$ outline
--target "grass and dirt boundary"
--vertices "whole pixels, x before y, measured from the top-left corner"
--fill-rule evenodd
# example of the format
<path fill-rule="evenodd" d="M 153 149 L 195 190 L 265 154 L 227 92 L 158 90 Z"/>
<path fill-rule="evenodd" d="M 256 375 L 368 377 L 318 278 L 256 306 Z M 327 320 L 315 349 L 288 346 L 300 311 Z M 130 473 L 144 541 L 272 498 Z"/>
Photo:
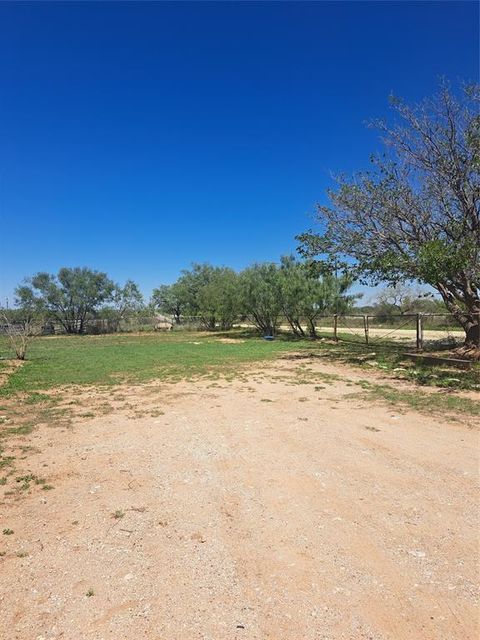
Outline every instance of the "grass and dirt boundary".
<path fill-rule="evenodd" d="M 33 342 L 27 360 L 19 366 L 17 361 L 10 359 L 6 341 L 0 341 L 0 461 L 0 468 L 13 475 L 19 453 L 26 454 L 27 436 L 39 424 L 58 425 L 67 428 L 73 415 L 85 418 L 111 411 L 109 396 L 126 385 L 135 385 L 156 381 L 168 383 L 194 379 L 229 380 L 246 377 L 251 368 L 279 358 L 298 358 L 299 372 L 297 379 L 306 384 L 320 384 L 327 378 L 333 384 L 336 378 L 329 373 L 302 373 L 302 363 L 307 360 L 345 367 L 342 381 L 349 380 L 350 372 L 358 372 L 352 387 L 366 400 L 383 402 L 423 412 L 469 419 L 480 415 L 480 404 L 476 394 L 480 389 L 480 366 L 475 364 L 470 371 L 454 370 L 447 367 L 417 366 L 405 357 L 409 348 L 395 342 L 384 341 L 374 347 L 346 340 L 335 342 L 325 335 L 316 341 L 297 339 L 284 332 L 272 341 L 265 341 L 246 329 L 221 333 L 193 332 L 174 332 L 162 334 L 121 334 L 94 336 L 56 336 L 40 338 Z M 104 399 L 93 407 L 83 403 L 79 410 L 77 396 L 89 388 Z"/>

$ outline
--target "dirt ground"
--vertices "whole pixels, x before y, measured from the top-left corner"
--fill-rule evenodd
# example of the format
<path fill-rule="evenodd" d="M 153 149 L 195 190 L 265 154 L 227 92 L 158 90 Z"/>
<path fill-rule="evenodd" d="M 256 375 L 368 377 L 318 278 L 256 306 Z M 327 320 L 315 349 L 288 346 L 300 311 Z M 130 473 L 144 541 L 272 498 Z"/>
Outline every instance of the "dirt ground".
<path fill-rule="evenodd" d="M 284 359 L 242 379 L 123 387 L 108 392 L 115 409 L 105 415 L 75 419 L 72 429 L 42 426 L 26 438 L 37 450 L 27 458 L 30 472 L 44 475 L 55 488 L 47 492 L 34 488 L 29 495 L 2 503 L 0 528 L 14 531 L 0 536 L 0 638 L 7 640 L 108 640 L 274 639 L 279 640 L 476 640 L 478 636 L 478 431 L 468 424 L 377 405 L 352 395 L 360 390 L 354 380 L 367 375 L 324 363 L 306 362 L 308 371 L 320 374 L 316 381 L 298 385 L 298 362 Z M 85 411 L 96 405 L 95 391 L 77 394 Z M 341 382 L 328 379 L 331 374 L 341 375 Z"/>

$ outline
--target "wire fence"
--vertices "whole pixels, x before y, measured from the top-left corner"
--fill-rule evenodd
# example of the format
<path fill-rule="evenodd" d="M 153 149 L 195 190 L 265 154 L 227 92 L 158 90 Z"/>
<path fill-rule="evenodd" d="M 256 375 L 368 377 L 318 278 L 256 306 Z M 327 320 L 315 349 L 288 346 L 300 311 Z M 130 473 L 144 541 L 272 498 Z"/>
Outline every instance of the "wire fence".
<path fill-rule="evenodd" d="M 336 341 L 347 341 L 370 345 L 385 343 L 394 343 L 418 350 L 453 347 L 463 342 L 466 334 L 459 322 L 450 314 L 353 314 L 324 315 L 317 317 L 315 321 L 316 335 Z M 137 315 L 119 319 L 91 318 L 86 321 L 83 328 L 83 333 L 94 334 L 162 331 L 177 330 L 200 330 L 205 328 L 204 318 L 196 316 L 173 317 L 162 315 Z M 66 332 L 63 326 L 56 322 L 46 322 L 43 326 L 43 335 L 62 334 Z M 254 329 L 253 323 L 245 316 L 236 320 L 233 326 L 247 329 Z M 280 317 L 278 321 L 279 329 L 286 332 L 290 329 L 287 319 Z M 309 333 L 306 320 L 300 322 L 307 336 Z M 6 333 L 6 326 L 0 325 L 0 333 Z"/>
<path fill-rule="evenodd" d="M 348 314 L 327 316 L 317 319 L 317 331 L 325 336 L 331 336 L 334 341 L 352 341 L 368 345 L 395 342 L 418 350 L 453 347 L 463 342 L 465 338 L 464 330 L 458 321 L 450 314 L 423 314 L 373 315 Z"/>

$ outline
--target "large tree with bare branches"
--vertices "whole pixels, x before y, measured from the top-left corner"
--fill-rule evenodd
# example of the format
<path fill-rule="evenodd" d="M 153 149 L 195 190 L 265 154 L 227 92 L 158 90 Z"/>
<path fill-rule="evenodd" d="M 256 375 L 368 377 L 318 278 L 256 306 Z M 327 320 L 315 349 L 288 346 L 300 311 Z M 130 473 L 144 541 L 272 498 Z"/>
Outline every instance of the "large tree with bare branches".
<path fill-rule="evenodd" d="M 310 231 L 300 236 L 302 252 L 328 265 L 335 263 L 354 273 L 366 283 L 376 284 L 382 281 L 391 284 L 412 280 L 430 285 L 440 293 L 448 309 L 465 329 L 467 346 L 478 346 L 480 307 L 480 143 L 479 86 L 466 86 L 456 95 L 443 82 L 439 94 L 412 107 L 395 98 L 390 99 L 397 121 L 391 126 L 382 121 L 373 123 L 382 132 L 386 150 L 384 156 L 372 158 L 373 168 L 349 178 L 342 176 L 337 179 L 337 188 L 329 192 L 331 206 L 316 206 L 322 232 Z"/>

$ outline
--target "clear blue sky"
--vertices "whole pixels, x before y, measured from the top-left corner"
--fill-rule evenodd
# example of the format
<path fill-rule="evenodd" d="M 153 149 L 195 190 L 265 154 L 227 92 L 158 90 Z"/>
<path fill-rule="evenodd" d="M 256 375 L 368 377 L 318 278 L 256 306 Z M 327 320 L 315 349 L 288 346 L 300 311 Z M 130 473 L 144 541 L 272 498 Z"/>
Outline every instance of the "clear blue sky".
<path fill-rule="evenodd" d="M 295 249 L 295 235 L 310 227 L 315 201 L 322 200 L 332 172 L 361 169 L 378 145 L 377 134 L 365 128 L 364 120 L 385 115 L 390 91 L 414 101 L 434 91 L 440 74 L 454 81 L 478 79 L 478 4 L 474 2 L 384 2 L 258 3 L 254 2 L 100 3 L 0 3 L 0 125 L 1 303 L 22 278 L 41 270 L 55 271 L 62 266 L 87 266 L 108 272 L 115 280 L 136 279 L 147 294 L 159 283 L 170 282 L 194 260 L 241 268 L 253 261 L 272 260 Z"/>

